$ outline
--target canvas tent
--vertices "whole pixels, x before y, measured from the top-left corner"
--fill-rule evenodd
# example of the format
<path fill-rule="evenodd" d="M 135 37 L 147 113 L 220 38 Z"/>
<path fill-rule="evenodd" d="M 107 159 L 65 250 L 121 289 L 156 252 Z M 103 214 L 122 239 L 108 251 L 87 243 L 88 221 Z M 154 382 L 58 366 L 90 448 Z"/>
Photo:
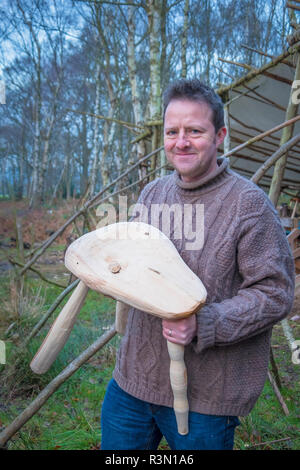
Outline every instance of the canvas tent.
<path fill-rule="evenodd" d="M 230 148 L 234 148 L 249 139 L 282 123 L 287 120 L 287 111 L 292 93 L 293 99 L 299 101 L 300 91 L 297 92 L 295 79 L 296 66 L 298 58 L 299 41 L 293 47 L 292 51 L 297 51 L 292 55 L 287 51 L 277 58 L 272 60 L 260 69 L 251 71 L 237 81 L 226 87 L 222 87 L 217 91 L 228 105 L 229 128 L 230 138 Z M 244 148 L 230 157 L 232 169 L 249 178 L 255 173 L 258 169 L 279 147 L 282 129 Z M 287 163 L 281 185 L 282 191 L 291 194 L 296 194 L 300 189 L 300 142 L 289 151 Z M 274 165 L 264 175 L 259 184 L 265 191 L 269 190 L 274 170 Z M 294 126 L 293 135 L 300 134 L 300 120 Z"/>

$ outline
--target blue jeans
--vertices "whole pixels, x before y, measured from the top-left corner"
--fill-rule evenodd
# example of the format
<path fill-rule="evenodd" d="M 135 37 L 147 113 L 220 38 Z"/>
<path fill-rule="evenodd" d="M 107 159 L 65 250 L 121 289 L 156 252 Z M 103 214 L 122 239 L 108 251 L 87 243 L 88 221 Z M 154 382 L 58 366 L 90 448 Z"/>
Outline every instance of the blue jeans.
<path fill-rule="evenodd" d="M 102 438 L 101 450 L 156 450 L 163 436 L 172 450 L 233 450 L 235 427 L 240 423 L 236 416 L 224 416 L 206 415 L 194 412 L 189 412 L 189 433 L 184 436 L 178 434 L 176 420 L 173 409 L 169 407 L 154 405 L 136 398 L 127 393 L 120 388 L 113 378 L 108 385 L 102 408 L 101 419 Z"/>

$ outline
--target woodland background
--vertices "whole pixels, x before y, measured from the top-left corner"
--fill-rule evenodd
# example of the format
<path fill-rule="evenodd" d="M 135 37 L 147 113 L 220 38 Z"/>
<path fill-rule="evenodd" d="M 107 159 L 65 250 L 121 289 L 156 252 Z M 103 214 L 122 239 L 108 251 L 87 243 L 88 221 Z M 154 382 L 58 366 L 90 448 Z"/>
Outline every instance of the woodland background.
<path fill-rule="evenodd" d="M 229 83 L 246 70 L 218 60 L 223 58 L 259 67 L 271 57 L 281 53 L 287 47 L 286 35 L 292 32 L 289 21 L 298 15 L 298 11 L 287 9 L 285 0 L 149 0 L 124 1 L 82 0 L 2 0 L 0 8 L 0 62 L 6 94 L 5 103 L 0 106 L 0 159 L 1 163 L 0 194 L 2 198 L 28 199 L 31 207 L 59 198 L 83 195 L 89 185 L 89 193 L 93 194 L 111 181 L 130 164 L 160 144 L 162 136 L 156 135 L 156 142 L 138 139 L 150 123 L 161 118 L 161 94 L 166 85 L 175 78 L 196 76 L 214 87 Z M 255 49 L 265 52 L 266 56 L 256 53 Z M 164 164 L 164 154 L 159 157 Z"/>
<path fill-rule="evenodd" d="M 29 366 L 31 361 L 77 283 L 64 266 L 64 254 L 68 244 L 96 225 L 93 201 L 118 201 L 113 197 L 123 192 L 135 201 L 143 183 L 169 170 L 162 151 L 161 94 L 167 83 L 179 77 L 198 77 L 215 88 L 229 83 L 246 73 L 244 69 L 223 60 L 238 62 L 258 68 L 288 47 L 285 37 L 293 32 L 292 23 L 300 19 L 300 10 L 287 8 L 286 0 L 2 0 L 0 6 L 0 338 L 0 346 L 5 344 L 6 360 L 0 364 L 0 447 L 15 450 L 99 449 L 101 435 L 100 409 L 113 369 L 120 335 L 113 338 L 67 377 L 66 373 L 79 356 L 85 355 L 91 344 L 109 333 L 115 319 L 115 301 L 93 291 L 89 292 L 67 343 L 49 370 L 41 375 L 34 374 Z M 274 326 L 272 341 L 271 375 L 256 406 L 249 416 L 242 418 L 236 434 L 235 449 L 299 449 L 300 386 L 299 365 L 291 361 L 291 352 L 282 324 Z M 295 338 L 300 338 L 300 295 L 299 291 L 289 318 L 289 326 Z M 167 443 L 163 440 L 159 449 L 168 449 Z"/>

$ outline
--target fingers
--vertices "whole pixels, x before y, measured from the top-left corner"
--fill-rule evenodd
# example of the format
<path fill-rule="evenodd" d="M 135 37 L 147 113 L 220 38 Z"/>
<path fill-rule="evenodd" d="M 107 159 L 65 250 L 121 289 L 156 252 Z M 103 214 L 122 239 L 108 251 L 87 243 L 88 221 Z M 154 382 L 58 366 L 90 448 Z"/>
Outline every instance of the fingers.
<path fill-rule="evenodd" d="M 178 344 L 185 345 L 185 338 L 183 337 L 182 336 L 181 332 L 178 332 L 178 331 L 173 325 L 169 324 L 167 326 L 163 326 L 163 336 L 169 341 Z"/>
<path fill-rule="evenodd" d="M 167 340 L 173 343 L 178 344 L 185 346 L 187 344 L 186 339 L 181 339 L 181 338 L 177 336 L 177 333 L 174 333 L 172 330 L 170 332 L 163 330 L 163 335 L 165 338 Z M 175 336 L 173 335 L 175 334 Z"/>
<path fill-rule="evenodd" d="M 196 317 L 197 316 L 193 315 L 185 319 L 175 321 L 169 320 L 163 320 L 162 323 L 163 331 L 163 335 L 168 341 L 182 345 L 186 345 L 190 343 L 196 335 L 197 330 Z"/>

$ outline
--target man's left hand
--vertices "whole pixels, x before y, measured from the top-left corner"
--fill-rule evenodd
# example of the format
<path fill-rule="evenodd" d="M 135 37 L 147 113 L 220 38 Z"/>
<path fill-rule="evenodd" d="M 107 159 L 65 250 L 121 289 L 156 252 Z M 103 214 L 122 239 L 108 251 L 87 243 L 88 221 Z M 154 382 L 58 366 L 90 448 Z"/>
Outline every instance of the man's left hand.
<path fill-rule="evenodd" d="M 187 318 L 179 320 L 162 320 L 163 335 L 168 341 L 182 345 L 186 345 L 190 343 L 197 334 L 197 328 L 196 315 L 194 314 Z"/>

